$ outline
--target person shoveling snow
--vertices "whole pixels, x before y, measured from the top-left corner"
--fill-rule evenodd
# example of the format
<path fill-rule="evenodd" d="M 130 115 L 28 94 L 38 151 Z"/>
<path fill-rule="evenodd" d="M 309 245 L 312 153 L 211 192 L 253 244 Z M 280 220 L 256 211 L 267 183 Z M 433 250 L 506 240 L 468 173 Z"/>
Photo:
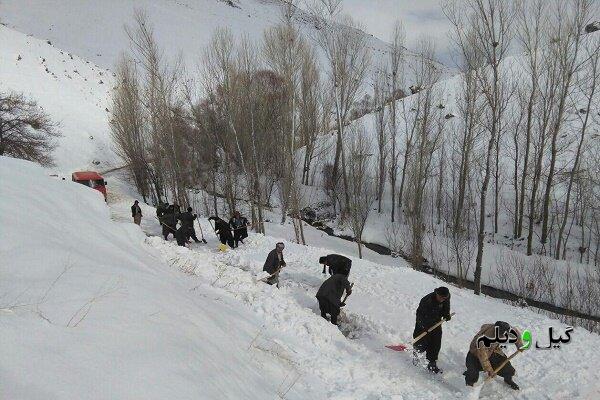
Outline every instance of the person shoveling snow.
<path fill-rule="evenodd" d="M 279 287 L 279 274 L 282 268 L 286 266 L 283 256 L 283 251 L 285 247 L 284 243 L 280 242 L 276 244 L 276 248 L 271 251 L 268 255 L 262 270 L 270 274 L 266 279 L 266 283 L 270 285 L 274 285 L 275 284 L 278 289 Z"/>
<path fill-rule="evenodd" d="M 519 353 L 523 349 L 523 344 L 520 333 L 516 328 L 510 326 L 507 322 L 502 321 L 498 321 L 494 324 L 484 324 L 471 342 L 465 361 L 467 370 L 463 374 L 465 377 L 465 382 L 467 386 L 472 386 L 478 381 L 480 371 L 484 371 L 489 375 L 485 380 L 491 379 L 498 375 L 504 378 L 504 382 L 514 390 L 519 390 L 519 386 L 513 381 L 513 377 L 516 372 L 509 359 L 502 350 L 500 343 L 508 341 L 515 344 Z M 503 341 L 493 341 L 501 337 Z M 509 340 L 512 332 L 513 339 Z M 485 338 L 492 339 L 492 340 L 485 340 Z M 514 353 L 511 357 L 518 353 Z"/>
<path fill-rule="evenodd" d="M 338 325 L 337 320 L 340 313 L 340 307 L 345 306 L 345 300 L 341 300 L 345 290 L 346 294 L 346 299 L 352 292 L 352 286 L 349 282 L 346 275 L 340 274 L 334 274 L 322 283 L 316 295 L 319 305 L 321 316 L 326 319 L 328 313 L 330 316 L 330 322 L 335 325 Z"/>
<path fill-rule="evenodd" d="M 429 332 L 414 344 L 414 349 L 418 352 L 425 352 L 428 363 L 427 368 L 430 372 L 437 373 L 442 373 L 442 370 L 437 367 L 437 359 L 441 348 L 442 334 L 442 328 L 440 323 L 434 330 L 427 329 L 441 320 L 447 321 L 451 319 L 450 308 L 450 293 L 447 287 L 438 287 L 432 292 L 422 298 L 417 309 L 415 326 L 413 334 L 413 338 L 417 338 L 425 332 Z"/>

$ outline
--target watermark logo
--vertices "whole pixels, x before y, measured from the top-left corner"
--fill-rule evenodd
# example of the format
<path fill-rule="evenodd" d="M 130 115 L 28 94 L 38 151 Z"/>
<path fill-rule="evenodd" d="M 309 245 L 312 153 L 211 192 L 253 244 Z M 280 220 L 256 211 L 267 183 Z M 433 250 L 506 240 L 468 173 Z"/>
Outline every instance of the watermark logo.
<path fill-rule="evenodd" d="M 494 344 L 499 344 L 501 348 L 506 348 L 506 344 L 515 344 L 519 350 L 526 350 L 532 347 L 533 341 L 533 337 L 532 332 L 528 329 L 523 330 L 521 334 L 519 335 L 516 329 L 511 327 L 506 333 L 500 333 L 499 327 L 495 326 L 493 338 L 482 334 L 477 340 L 477 348 L 485 347 L 489 348 Z M 541 344 L 539 340 L 536 340 L 535 344 L 535 348 L 544 350 L 555 349 L 559 349 L 561 345 L 570 343 L 571 339 L 571 334 L 573 331 L 573 327 L 569 326 L 560 335 L 556 336 L 554 335 L 555 327 L 548 327 L 548 336 L 547 345 Z"/>

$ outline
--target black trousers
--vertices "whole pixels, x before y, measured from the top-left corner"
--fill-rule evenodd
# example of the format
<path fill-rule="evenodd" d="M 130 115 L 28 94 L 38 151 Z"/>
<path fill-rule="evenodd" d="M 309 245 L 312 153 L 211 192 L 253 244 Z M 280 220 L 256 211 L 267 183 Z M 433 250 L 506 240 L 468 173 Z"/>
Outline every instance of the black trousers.
<path fill-rule="evenodd" d="M 340 308 L 331 303 L 330 301 L 323 297 L 317 297 L 322 318 L 328 319 L 327 318 L 326 314 L 330 314 L 331 317 L 330 322 L 335 325 L 337 325 L 337 319 L 340 313 Z"/>
<path fill-rule="evenodd" d="M 240 242 L 243 244 L 243 238 L 244 240 L 248 236 L 247 229 L 241 228 L 236 228 L 234 231 L 234 242 L 236 248 Z"/>
<path fill-rule="evenodd" d="M 467 370 L 464 374 L 465 378 L 465 384 L 472 385 L 479 380 L 479 374 L 483 369 L 479 360 L 475 355 L 468 351 L 465 362 Z M 515 373 L 515 370 L 509 361 L 497 374 L 505 379 L 503 380 L 511 380 Z M 496 369 L 500 364 L 506 360 L 506 356 L 494 352 L 489 359 L 492 368 Z"/>
<path fill-rule="evenodd" d="M 162 224 L 162 233 L 165 240 L 169 240 L 168 239 L 169 234 L 173 234 L 174 237 L 176 235 L 176 231 L 173 229 L 169 227 L 164 224 Z"/>
<path fill-rule="evenodd" d="M 189 227 L 188 230 L 187 237 L 192 239 L 197 243 L 201 241 L 197 238 L 195 231 L 195 228 L 193 227 Z"/>
<path fill-rule="evenodd" d="M 226 235 L 220 234 L 219 237 L 221 243 L 223 244 L 227 244 L 230 248 L 234 248 L 234 241 L 232 236 L 230 235 L 232 234 Z"/>
<path fill-rule="evenodd" d="M 179 228 L 175 233 L 175 237 L 178 245 L 181 246 L 185 246 L 186 242 L 186 233 L 184 229 L 185 228 Z"/>
<path fill-rule="evenodd" d="M 442 332 L 441 326 L 439 327 L 429 333 L 417 342 L 414 344 L 414 349 L 420 352 L 426 352 L 426 357 L 428 361 L 434 363 L 437 361 L 439 352 L 441 348 Z M 421 327 L 415 327 L 413 338 L 416 337 L 424 331 Z"/>

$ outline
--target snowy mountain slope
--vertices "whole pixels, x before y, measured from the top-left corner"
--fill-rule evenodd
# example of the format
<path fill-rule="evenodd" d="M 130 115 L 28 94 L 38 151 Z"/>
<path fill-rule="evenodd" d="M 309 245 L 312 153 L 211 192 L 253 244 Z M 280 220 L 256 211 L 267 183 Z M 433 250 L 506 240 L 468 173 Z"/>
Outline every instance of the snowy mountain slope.
<path fill-rule="evenodd" d="M 230 296 L 224 296 L 222 290 L 206 285 L 195 291 L 196 283 L 161 262 L 144 243 L 145 236 L 137 226 L 111 221 L 108 208 L 99 193 L 82 185 L 49 177 L 47 171 L 29 162 L 0 157 L 1 200 L 0 205 L 0 225 L 13 228 L 0 230 L 0 394 L 0 398 L 13 400 L 54 399 L 272 399 L 289 372 L 288 364 L 265 351 L 247 349 L 261 327 L 263 319 L 241 306 Z M 322 386 L 307 373 L 288 394 L 286 399 L 324 398 Z M 149 216 L 152 210 L 144 208 Z"/>
<path fill-rule="evenodd" d="M 58 169 L 66 173 L 79 169 L 103 170 L 117 163 L 109 133 L 109 115 L 108 111 L 110 90 L 114 82 L 112 73 L 42 40 L 34 38 L 0 25 L 0 92 L 13 91 L 24 94 L 28 99 L 36 101 L 59 127 L 63 135 L 58 141 L 58 146 L 54 154 Z"/>
<path fill-rule="evenodd" d="M 4 0 L 0 5 L 0 20 L 12 28 L 35 36 L 42 39 L 49 39 L 58 46 L 106 68 L 112 68 L 122 52 L 129 50 L 129 42 L 123 28 L 125 24 L 131 24 L 135 9 L 146 10 L 155 29 L 157 42 L 168 58 L 182 57 L 190 72 L 194 72 L 213 33 L 217 28 L 229 27 L 237 37 L 244 35 L 253 40 L 262 40 L 264 30 L 280 22 L 282 17 L 281 0 L 237 0 L 230 2 L 222 0 L 83 0 L 75 2 L 67 2 L 60 0 Z M 351 31 L 364 36 L 373 58 L 372 71 L 376 71 L 379 61 L 388 55 L 388 43 L 362 31 Z M 297 9 L 296 21 L 301 31 L 309 38 L 317 37 L 317 31 L 314 21 L 305 11 Z M 448 76 L 452 70 L 440 64 L 439 68 Z M 407 77 L 407 88 L 411 83 Z"/>
<path fill-rule="evenodd" d="M 500 319 L 531 330 L 541 346 L 547 344 L 548 326 L 564 329 L 565 325 L 525 309 L 516 308 L 497 300 L 452 287 L 452 309 L 458 314 L 444 326 L 444 338 L 439 364 L 445 371 L 442 378 L 433 377 L 411 363 L 410 353 L 397 353 L 383 348 L 386 344 L 407 342 L 412 335 L 415 310 L 421 297 L 440 285 L 440 281 L 411 269 L 402 261 L 365 251 L 367 261 L 354 258 L 350 279 L 356 285 L 347 303 L 340 332 L 320 317 L 314 294 L 324 278 L 317 260 L 319 256 L 334 252 L 352 256 L 355 250 L 352 243 L 326 236 L 309 226 L 305 232 L 309 246 L 302 246 L 285 239 L 293 236 L 293 226 L 267 223 L 267 236 L 252 234 L 240 248 L 222 253 L 216 252 L 217 240 L 206 220 L 200 221 L 208 245 L 191 244 L 189 248 L 177 247 L 173 241 L 166 242 L 161 238 L 158 223 L 148 212 L 141 225 L 149 236 L 145 242 L 158 251 L 162 259 L 181 272 L 199 292 L 210 286 L 222 289 L 225 296 L 231 296 L 240 307 L 251 311 L 262 319 L 263 327 L 254 344 L 287 359 L 294 368 L 294 376 L 303 376 L 313 373 L 319 377 L 329 399 L 418 399 L 465 398 L 471 393 L 463 384 L 464 359 L 469 341 L 482 324 Z M 576 327 L 572 342 L 558 350 L 547 351 L 532 349 L 514 360 L 522 390 L 517 393 L 507 388 L 499 379 L 483 387 L 481 399 L 592 399 L 600 395 L 599 373 L 595 366 L 595 346 L 600 345 L 600 337 Z M 283 271 L 281 289 L 277 289 L 255 282 L 255 277 L 259 275 L 267 253 L 282 238 L 285 243 L 285 258 L 288 265 Z M 127 210 L 133 199 L 122 196 L 110 205 L 114 219 L 131 220 Z"/>

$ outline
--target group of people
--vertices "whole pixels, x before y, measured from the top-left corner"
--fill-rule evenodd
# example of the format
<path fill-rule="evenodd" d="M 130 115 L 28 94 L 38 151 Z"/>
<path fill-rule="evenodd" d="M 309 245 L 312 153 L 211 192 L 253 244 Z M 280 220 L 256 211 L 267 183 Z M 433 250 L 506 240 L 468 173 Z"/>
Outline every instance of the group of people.
<path fill-rule="evenodd" d="M 420 301 L 416 311 L 416 320 L 412 338 L 419 338 L 414 344 L 415 354 L 424 353 L 428 362 L 427 369 L 433 373 L 443 373 L 437 365 L 438 356 L 441 348 L 442 336 L 442 322 L 451 320 L 450 303 L 450 290 L 446 287 L 442 286 L 423 297 Z M 481 346 L 481 336 L 491 337 L 498 335 L 505 336 L 512 330 L 518 332 L 517 328 L 512 327 L 507 322 L 498 321 L 492 324 L 484 324 L 471 341 L 465 362 L 466 370 L 463 374 L 465 378 L 465 385 L 472 386 L 479 380 L 479 374 L 482 370 L 487 373 L 489 377 L 501 376 L 506 384 L 515 390 L 519 390 L 519 386 L 514 382 L 515 369 L 508 360 L 499 343 L 491 343 L 489 347 Z M 321 285 L 316 294 L 321 316 L 337 326 L 341 307 L 345 306 L 345 300 L 352 292 L 352 285 L 348 279 L 352 263 L 350 259 L 338 254 L 330 254 L 319 258 L 319 263 L 323 265 L 322 273 L 326 275 L 328 267 L 329 276 Z M 280 241 L 268 255 L 263 268 L 269 275 L 265 282 L 279 287 L 279 274 L 286 265 L 283 255 L 284 245 Z M 517 334 L 516 346 L 518 351 L 522 351 L 523 342 Z"/>
<path fill-rule="evenodd" d="M 490 338 L 498 336 L 503 338 L 512 330 L 518 333 L 518 329 L 503 321 L 498 321 L 492 324 L 484 324 L 471 341 L 465 362 L 467 370 L 463 373 L 466 385 L 472 386 L 478 381 L 480 372 L 484 371 L 491 377 L 497 375 L 501 376 L 506 384 L 515 390 L 519 390 L 519 386 L 513 380 L 515 369 L 508 360 L 499 343 L 492 343 L 488 346 L 483 345 L 479 339 L 484 336 Z M 447 321 L 451 320 L 450 305 L 450 293 L 448 287 L 438 287 L 433 292 L 426 295 L 420 301 L 416 313 L 416 322 L 412 338 L 416 338 L 441 321 Z M 414 350 L 419 353 L 425 353 L 428 362 L 427 369 L 434 373 L 442 373 L 437 364 L 438 355 L 441 348 L 442 328 L 441 324 L 420 339 L 414 344 Z M 523 344 L 519 334 L 514 343 L 518 351 L 522 351 Z M 494 371 L 502 366 L 497 373 Z"/>
<path fill-rule="evenodd" d="M 167 202 L 159 204 L 156 210 L 156 216 L 162 228 L 162 234 L 165 240 L 168 240 L 169 235 L 173 234 L 179 246 L 184 246 L 192 240 L 197 243 L 201 241 L 197 238 L 194 223 L 197 218 L 197 214 L 193 214 L 193 209 L 189 206 L 185 212 L 181 212 L 180 206 L 176 204 L 170 204 Z M 181 224 L 177 227 L 178 222 Z"/>
<path fill-rule="evenodd" d="M 194 222 L 197 218 L 197 214 L 193 214 L 193 207 L 188 207 L 186 212 L 181 212 L 180 206 L 176 204 L 171 204 L 165 202 L 159 204 L 156 210 L 157 219 L 162 227 L 162 235 L 166 241 L 171 233 L 176 238 L 178 245 L 183 246 L 192 239 L 197 243 L 201 242 L 196 235 L 194 226 Z M 232 248 L 237 248 L 244 239 L 248 237 L 248 227 L 250 224 L 247 218 L 241 215 L 240 211 L 235 211 L 233 215 L 228 222 L 217 216 L 212 216 L 208 219 L 222 244 L 227 245 Z M 133 207 L 139 207 L 137 199 L 132 207 L 132 216 L 137 224 L 135 217 L 136 213 Z M 177 227 L 178 221 L 181 225 Z"/>
<path fill-rule="evenodd" d="M 211 226 L 214 222 L 214 229 L 222 245 L 227 245 L 231 248 L 237 248 L 240 243 L 244 244 L 243 240 L 248 237 L 248 227 L 250 224 L 247 218 L 241 215 L 240 211 L 235 211 L 233 215 L 228 222 L 217 216 L 211 216 L 209 219 Z"/>
<path fill-rule="evenodd" d="M 519 390 L 519 386 L 513 380 L 515 369 L 508 360 L 499 343 L 492 343 L 488 346 L 481 346 L 481 336 L 491 337 L 504 336 L 513 330 L 518 333 L 518 329 L 503 321 L 498 321 L 492 324 L 484 324 L 471 341 L 465 362 L 466 370 L 463 374 L 466 385 L 472 386 L 478 381 L 480 372 L 485 371 L 490 378 L 499 375 L 513 390 Z M 447 287 L 441 286 L 422 298 L 416 311 L 416 320 L 412 338 L 418 338 L 414 344 L 415 354 L 424 353 L 428 362 L 427 369 L 433 373 L 442 373 L 441 369 L 436 365 L 442 341 L 442 322 L 451 320 L 450 303 L 450 293 Z M 330 254 L 319 258 L 319 263 L 323 266 L 322 273 L 331 275 L 321 284 L 316 294 L 321 316 L 333 324 L 338 326 L 338 317 L 347 297 L 352 293 L 352 285 L 348 279 L 352 264 L 350 258 L 337 254 Z M 170 233 L 176 238 L 178 245 L 184 246 L 192 239 L 196 242 L 200 242 L 195 233 L 194 222 L 197 218 L 190 206 L 184 213 L 177 204 L 169 205 L 166 201 L 157 207 L 156 214 L 162 228 L 163 237 L 167 240 Z M 241 215 L 239 211 L 235 211 L 228 223 L 215 215 L 209 218 L 221 243 L 235 249 L 248 235 L 247 229 L 250 224 L 246 218 Z M 269 274 L 265 282 L 279 288 L 279 274 L 286 265 L 283 254 L 285 244 L 279 241 L 267 257 L 262 270 Z M 132 216 L 136 224 L 140 224 L 143 215 L 137 199 L 131 207 Z M 518 334 L 515 344 L 518 350 L 522 351 L 523 342 Z M 180 226 L 176 228 L 179 220 Z"/>

